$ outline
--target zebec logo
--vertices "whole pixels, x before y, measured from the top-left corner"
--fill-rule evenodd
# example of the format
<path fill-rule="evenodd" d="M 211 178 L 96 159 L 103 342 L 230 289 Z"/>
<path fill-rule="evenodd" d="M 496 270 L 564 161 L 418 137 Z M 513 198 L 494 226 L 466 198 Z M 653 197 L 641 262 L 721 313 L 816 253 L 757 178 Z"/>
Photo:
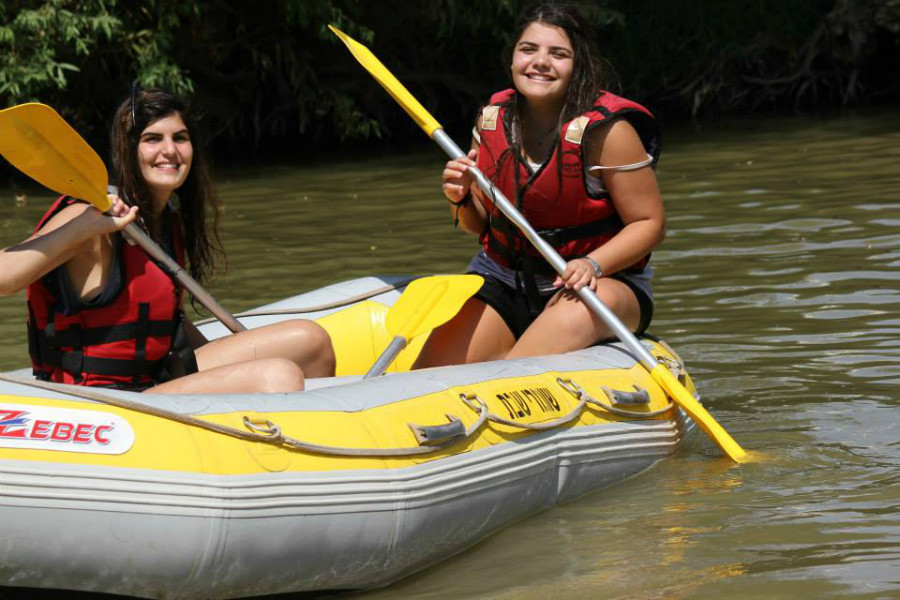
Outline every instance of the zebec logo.
<path fill-rule="evenodd" d="M 107 412 L 2 403 L 0 407 L 0 447 L 49 450 L 99 454 L 121 454 L 127 452 L 133 445 L 135 438 L 134 430 L 125 418 Z"/>

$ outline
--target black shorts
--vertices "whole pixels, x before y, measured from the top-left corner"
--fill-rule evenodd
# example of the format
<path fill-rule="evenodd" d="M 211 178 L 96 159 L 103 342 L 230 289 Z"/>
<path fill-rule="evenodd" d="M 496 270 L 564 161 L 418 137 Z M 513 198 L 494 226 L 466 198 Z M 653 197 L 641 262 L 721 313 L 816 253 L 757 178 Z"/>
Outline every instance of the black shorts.
<path fill-rule="evenodd" d="M 501 317 L 514 335 L 515 339 L 519 339 L 524 332 L 546 306 L 557 290 L 539 295 L 537 299 L 537 311 L 533 313 L 529 308 L 528 301 L 525 293 L 514 289 L 492 276 L 481 273 L 474 273 L 484 277 L 484 284 L 474 297 L 482 301 L 493 308 Z M 626 278 L 615 275 L 611 277 L 627 285 L 635 295 L 639 304 L 640 316 L 639 326 L 635 332 L 636 336 L 644 333 L 649 326 L 653 315 L 653 301 L 645 292 Z"/>

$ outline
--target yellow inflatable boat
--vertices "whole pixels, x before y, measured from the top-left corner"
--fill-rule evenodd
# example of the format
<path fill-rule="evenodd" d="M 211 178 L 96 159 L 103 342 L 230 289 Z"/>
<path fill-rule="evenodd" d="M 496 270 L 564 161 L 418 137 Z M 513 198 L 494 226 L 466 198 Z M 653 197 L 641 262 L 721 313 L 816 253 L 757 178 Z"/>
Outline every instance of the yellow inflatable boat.
<path fill-rule="evenodd" d="M 409 371 L 426 333 L 413 340 L 382 377 L 362 378 L 391 338 L 384 321 L 409 279 L 369 277 L 337 284 L 263 307 L 239 318 L 249 328 L 296 316 L 316 319 L 332 334 L 338 357 L 338 377 L 311 381 L 301 393 L 241 396 L 166 396 L 43 384 L 31 380 L 29 369 L 2 375 L 0 405 L 0 507 L 4 524 L 0 547 L 0 586 L 84 590 L 153 598 L 230 598 L 314 590 L 358 589 L 384 585 L 459 552 L 516 520 L 634 475 L 676 452 L 692 425 L 623 346 L 612 343 L 562 355 Z M 641 342 L 694 392 L 680 358 L 663 343 L 646 337 Z M 219 324 L 203 325 L 208 338 L 227 334 Z"/>

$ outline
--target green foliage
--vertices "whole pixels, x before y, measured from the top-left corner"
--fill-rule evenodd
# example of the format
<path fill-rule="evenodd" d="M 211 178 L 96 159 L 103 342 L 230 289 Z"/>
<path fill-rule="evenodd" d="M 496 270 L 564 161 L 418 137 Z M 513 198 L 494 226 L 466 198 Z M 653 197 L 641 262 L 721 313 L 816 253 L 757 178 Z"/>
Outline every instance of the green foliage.
<path fill-rule="evenodd" d="M 900 0 L 734 0 L 725 11 L 722 4 L 713 0 L 694 2 L 671 2 L 667 0 L 644 0 L 641 17 L 621 4 L 628 17 L 623 28 L 612 32 L 611 54 L 619 67 L 629 74 L 627 81 L 640 95 L 675 112 L 689 111 L 692 116 L 707 112 L 753 112 L 758 110 L 811 108 L 861 103 L 877 92 L 898 94 L 897 84 L 884 76 L 900 67 L 895 49 L 889 54 L 878 53 L 888 37 L 894 47 L 900 39 Z"/>
<path fill-rule="evenodd" d="M 301 140 L 310 148 L 353 138 L 417 138 L 420 134 L 408 119 L 352 59 L 326 27 L 331 22 L 369 46 L 410 89 L 450 130 L 467 131 L 478 107 L 491 92 L 508 85 L 508 66 L 500 59 L 525 0 L 432 0 L 428 3 L 405 0 L 274 0 L 240 3 L 229 0 L 0 0 L 0 102 L 4 106 L 37 99 L 57 107 L 95 142 L 105 137 L 108 119 L 135 79 L 144 87 L 163 86 L 196 98 L 205 108 L 206 121 L 217 140 L 217 148 L 244 153 L 276 151 L 286 143 Z M 687 2 L 667 0 L 597 0 L 583 5 L 599 33 L 598 44 L 620 73 L 624 92 L 672 115 L 861 103 L 876 95 L 896 99 L 900 94 L 895 74 L 900 68 L 900 0 L 708 0 Z"/>
<path fill-rule="evenodd" d="M 8 98 L 11 103 L 34 99 L 48 89 L 62 90 L 66 87 L 69 74 L 80 72 L 79 64 L 103 41 L 111 39 L 121 23 L 107 11 L 112 2 L 107 0 L 81 1 L 49 0 L 33 8 L 25 7 L 34 3 L 6 2 L 0 5 L 0 18 L 5 25 L 0 28 L 0 97 Z"/>

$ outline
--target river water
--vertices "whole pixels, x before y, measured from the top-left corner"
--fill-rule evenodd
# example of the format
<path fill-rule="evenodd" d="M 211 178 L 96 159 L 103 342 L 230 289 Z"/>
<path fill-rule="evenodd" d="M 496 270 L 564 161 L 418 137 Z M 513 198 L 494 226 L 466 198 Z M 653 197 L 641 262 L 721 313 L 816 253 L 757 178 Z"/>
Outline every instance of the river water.
<path fill-rule="evenodd" d="M 659 175 L 668 214 L 669 236 L 655 255 L 657 314 L 650 331 L 666 339 L 684 358 L 710 411 L 745 448 L 761 452 L 763 461 L 739 466 L 731 465 L 701 433 L 678 456 L 627 482 L 520 522 L 453 559 L 379 591 L 352 595 L 359 599 L 542 598 L 900 598 L 900 222 L 900 112 L 890 111 L 825 117 L 764 118 L 667 131 Z M 225 306 L 236 311 L 341 280 L 369 274 L 460 272 L 476 248 L 475 240 L 453 230 L 438 187 L 442 157 L 437 149 L 425 145 L 418 153 L 336 163 L 218 170 L 217 179 L 227 204 L 223 232 L 231 269 L 209 288 Z M 29 189 L 25 206 L 16 206 L 8 186 L 0 191 L 0 235 L 5 245 L 23 237 L 52 199 L 49 193 Z M 0 368 L 25 365 L 24 294 L 0 300 L 0 333 L 7 341 L 0 355 Z"/>

